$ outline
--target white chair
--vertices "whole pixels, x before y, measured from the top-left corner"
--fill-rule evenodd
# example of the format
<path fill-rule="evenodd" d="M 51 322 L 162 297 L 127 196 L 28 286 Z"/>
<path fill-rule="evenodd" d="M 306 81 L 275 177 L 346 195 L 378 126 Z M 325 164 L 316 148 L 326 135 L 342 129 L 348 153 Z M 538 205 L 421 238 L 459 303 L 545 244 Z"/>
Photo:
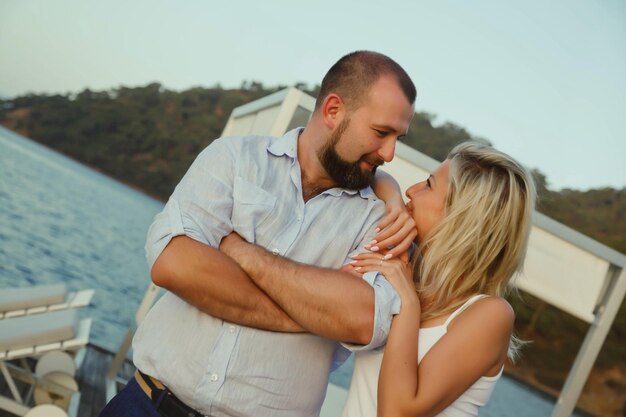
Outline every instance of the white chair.
<path fill-rule="evenodd" d="M 8 288 L 4 288 L 0 289 L 0 320 L 10 318 L 47 312 L 83 307 L 88 305 L 95 292 L 92 288 L 69 293 L 64 283 L 57 283 L 59 284 L 41 285 L 28 287 Z"/>
<path fill-rule="evenodd" d="M 33 408 L 26 413 L 24 417 L 68 417 L 67 413 L 57 406 L 53 405 L 40 405 Z"/>
<path fill-rule="evenodd" d="M 73 377 L 77 366 L 68 363 L 68 357 L 61 352 L 76 353 L 88 344 L 91 322 L 91 318 L 79 319 L 78 309 L 71 308 L 55 311 L 10 318 L 0 319 L 0 371 L 13 397 L 0 396 L 0 408 L 22 417 L 31 410 L 32 399 L 36 404 L 51 403 L 68 408 L 71 416 L 76 414 L 80 397 L 78 387 Z M 30 386 L 27 396 L 23 397 L 17 387 L 16 380 L 24 382 Z M 41 362 L 37 362 L 36 370 L 32 373 L 27 358 L 41 358 Z M 82 360 L 82 355 L 76 355 L 73 360 L 74 362 Z"/>

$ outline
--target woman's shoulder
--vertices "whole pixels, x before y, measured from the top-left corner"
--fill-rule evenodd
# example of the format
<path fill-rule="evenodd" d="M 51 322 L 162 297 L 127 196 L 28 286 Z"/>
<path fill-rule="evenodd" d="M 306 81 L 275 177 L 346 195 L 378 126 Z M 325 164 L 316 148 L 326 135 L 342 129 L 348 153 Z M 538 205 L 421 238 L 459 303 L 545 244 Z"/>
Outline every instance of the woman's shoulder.
<path fill-rule="evenodd" d="M 484 370 L 483 376 L 494 376 L 500 371 L 503 363 L 506 358 L 510 343 L 510 339 L 513 332 L 515 315 L 511 306 L 504 298 L 493 296 L 487 296 L 479 299 L 474 302 L 453 320 L 448 330 L 449 335 L 452 336 L 452 341 L 465 347 L 466 353 L 471 351 L 476 352 L 476 358 L 481 357 L 487 358 L 489 368 Z"/>
<path fill-rule="evenodd" d="M 451 324 L 456 324 L 457 326 L 462 323 L 463 327 L 467 326 L 476 327 L 484 327 L 485 322 L 488 321 L 491 328 L 499 328 L 506 332 L 510 332 L 513 327 L 515 316 L 513 309 L 505 298 L 494 296 L 484 296 L 475 301 L 453 320 Z"/>
<path fill-rule="evenodd" d="M 514 312 L 512 307 L 506 299 L 502 297 L 494 296 L 484 296 L 476 301 L 473 305 L 487 313 L 497 313 L 504 314 L 510 316 L 514 319 Z"/>

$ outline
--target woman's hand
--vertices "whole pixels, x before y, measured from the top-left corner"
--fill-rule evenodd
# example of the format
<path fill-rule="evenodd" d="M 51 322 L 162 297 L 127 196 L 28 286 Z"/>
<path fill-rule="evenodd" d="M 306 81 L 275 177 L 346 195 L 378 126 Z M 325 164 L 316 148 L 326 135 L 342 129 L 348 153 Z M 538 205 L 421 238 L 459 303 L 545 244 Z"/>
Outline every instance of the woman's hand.
<path fill-rule="evenodd" d="M 387 215 L 379 222 L 377 230 L 380 230 L 371 243 L 364 247 L 373 252 L 387 251 L 388 258 L 394 258 L 407 251 L 417 235 L 417 231 L 415 221 L 407 210 L 401 198 L 393 198 L 386 202 L 386 207 Z"/>
<path fill-rule="evenodd" d="M 352 256 L 353 261 L 350 264 L 356 272 L 363 273 L 373 271 L 377 271 L 381 273 L 399 294 L 402 300 L 419 302 L 415 288 L 412 269 L 408 262 L 408 256 L 405 251 L 399 258 L 387 259 L 382 254 L 368 253 L 364 253 Z"/>
<path fill-rule="evenodd" d="M 362 274 L 357 270 L 355 268 L 352 264 L 347 264 L 338 269 L 342 272 L 344 272 L 349 273 L 349 274 L 359 278 L 362 278 Z"/>

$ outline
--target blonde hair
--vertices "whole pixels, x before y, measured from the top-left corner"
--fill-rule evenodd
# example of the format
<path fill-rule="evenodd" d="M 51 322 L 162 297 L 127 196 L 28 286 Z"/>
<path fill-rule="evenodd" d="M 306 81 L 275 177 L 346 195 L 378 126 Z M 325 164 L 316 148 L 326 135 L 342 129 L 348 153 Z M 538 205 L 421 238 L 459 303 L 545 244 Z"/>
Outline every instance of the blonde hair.
<path fill-rule="evenodd" d="M 535 184 L 529 172 L 511 157 L 488 146 L 474 143 L 462 143 L 454 148 L 447 157 L 450 162 L 446 205 L 444 217 L 420 242 L 421 257 L 416 261 L 416 287 L 422 301 L 427 301 L 422 307 L 422 320 L 451 313 L 474 294 L 484 294 L 503 297 L 513 273 L 521 269 L 525 255 L 536 197 Z"/>

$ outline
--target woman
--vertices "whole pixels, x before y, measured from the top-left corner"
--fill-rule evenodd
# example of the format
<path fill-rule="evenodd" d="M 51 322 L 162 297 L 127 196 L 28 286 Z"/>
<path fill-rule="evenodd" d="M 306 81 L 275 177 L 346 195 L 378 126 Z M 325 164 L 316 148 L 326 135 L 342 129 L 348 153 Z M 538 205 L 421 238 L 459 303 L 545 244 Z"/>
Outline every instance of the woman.
<path fill-rule="evenodd" d="M 352 382 L 343 416 L 475 416 L 489 398 L 507 357 L 515 354 L 516 343 L 512 335 L 514 314 L 509 304 L 502 297 L 512 276 L 523 264 L 535 198 L 535 187 L 529 172 L 510 157 L 489 147 L 476 144 L 461 144 L 453 149 L 444 163 L 425 181 L 414 185 L 405 192 L 410 201 L 406 206 L 415 221 L 419 254 L 410 266 L 405 257 L 388 259 L 379 253 L 367 253 L 356 256 L 352 264 L 356 272 L 380 271 L 399 293 L 402 305 L 400 313 L 394 317 L 384 354 L 379 351 L 357 353 Z"/>

